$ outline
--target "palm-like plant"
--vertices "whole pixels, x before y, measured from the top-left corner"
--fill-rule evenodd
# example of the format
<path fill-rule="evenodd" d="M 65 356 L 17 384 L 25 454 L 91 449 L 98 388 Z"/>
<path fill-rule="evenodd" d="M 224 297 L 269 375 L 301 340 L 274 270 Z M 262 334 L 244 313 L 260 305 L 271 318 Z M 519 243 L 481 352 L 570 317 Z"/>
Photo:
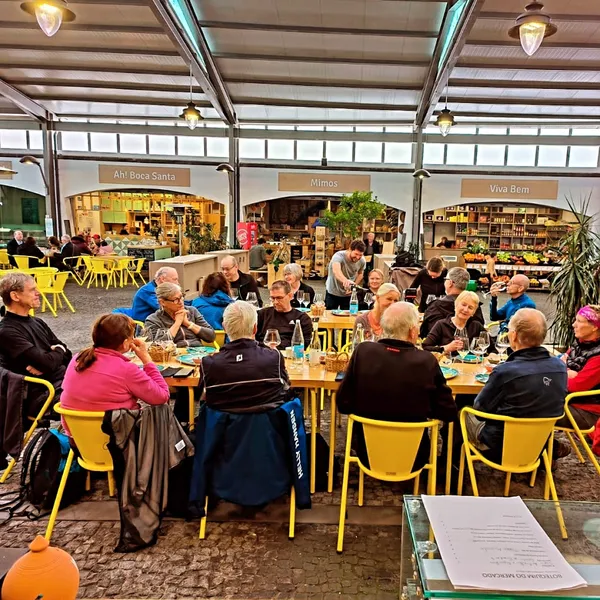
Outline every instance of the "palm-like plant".
<path fill-rule="evenodd" d="M 571 229 L 559 242 L 559 248 L 563 256 L 561 269 L 556 273 L 551 285 L 551 297 L 555 302 L 556 313 L 551 327 L 555 344 L 563 348 L 569 347 L 574 339 L 572 324 L 579 308 L 587 304 L 598 304 L 600 297 L 600 290 L 598 284 L 598 270 L 600 263 L 600 238 L 593 228 L 594 216 L 589 214 L 588 210 L 592 194 L 590 192 L 585 198 L 581 198 L 578 207 L 570 196 L 566 198 L 569 207 L 575 216 L 576 221 Z"/>

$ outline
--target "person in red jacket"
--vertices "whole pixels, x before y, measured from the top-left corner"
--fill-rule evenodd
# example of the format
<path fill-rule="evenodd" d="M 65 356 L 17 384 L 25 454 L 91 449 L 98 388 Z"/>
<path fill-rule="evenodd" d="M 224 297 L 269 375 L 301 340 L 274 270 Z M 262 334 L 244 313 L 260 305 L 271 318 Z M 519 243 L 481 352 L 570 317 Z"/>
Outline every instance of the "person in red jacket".
<path fill-rule="evenodd" d="M 573 345 L 562 358 L 568 369 L 568 393 L 600 389 L 600 305 L 587 305 L 579 310 L 573 323 L 573 327 L 576 339 Z M 594 426 L 600 417 L 600 395 L 587 398 L 581 398 L 579 402 L 570 403 L 570 410 L 578 426 L 584 430 Z M 572 426 L 565 416 L 557 425 L 568 427 Z"/>

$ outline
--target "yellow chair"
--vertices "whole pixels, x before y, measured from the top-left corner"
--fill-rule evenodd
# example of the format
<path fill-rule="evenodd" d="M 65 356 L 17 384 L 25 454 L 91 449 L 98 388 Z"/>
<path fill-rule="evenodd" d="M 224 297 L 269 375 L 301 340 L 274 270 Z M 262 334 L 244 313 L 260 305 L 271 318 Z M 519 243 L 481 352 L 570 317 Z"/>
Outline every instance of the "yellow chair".
<path fill-rule="evenodd" d="M 364 473 L 375 479 L 392 482 L 415 480 L 413 494 L 418 494 L 421 471 L 428 470 L 427 492 L 431 495 L 436 495 L 436 470 L 438 433 L 440 422 L 436 420 L 413 423 L 379 421 L 353 415 L 348 415 L 348 424 L 338 533 L 337 552 L 342 552 L 347 503 L 350 463 L 357 463 L 359 470 L 358 506 L 364 506 Z M 355 422 L 362 424 L 366 448 L 370 466 L 366 467 L 358 457 L 351 456 L 352 433 Z M 430 453 L 429 462 L 416 471 L 412 470 L 423 435 L 427 435 L 428 429 L 430 436 Z"/>
<path fill-rule="evenodd" d="M 32 269 L 27 272 L 35 277 L 38 291 L 42 299 L 42 312 L 45 312 L 46 306 L 55 317 L 57 317 L 56 306 L 56 301 L 54 301 L 54 307 L 49 301 L 47 296 L 51 293 L 52 287 L 54 280 L 54 273 L 44 271 L 44 269 Z M 35 274 L 34 271 L 38 271 Z"/>
<path fill-rule="evenodd" d="M 25 376 L 24 380 L 29 383 L 40 384 L 48 389 L 48 397 L 38 413 L 36 417 L 28 417 L 32 422 L 32 424 L 24 437 L 23 444 L 23 448 L 27 445 L 38 425 L 40 421 L 49 409 L 54 398 L 55 394 L 55 390 L 52 384 L 45 380 L 33 377 Z M 17 461 L 13 457 L 0 478 L 0 484 L 5 483 Z"/>
<path fill-rule="evenodd" d="M 121 288 L 128 283 L 128 279 L 131 278 L 136 287 L 139 287 L 136 282 L 134 278 L 132 273 L 129 268 L 131 263 L 135 260 L 131 257 L 126 256 L 124 257 L 113 257 L 114 267 L 113 266 L 115 280 L 118 273 L 120 280 L 120 286 Z M 116 287 L 116 280 L 115 285 Z"/>
<path fill-rule="evenodd" d="M 69 276 L 69 272 L 59 272 L 50 276 L 50 279 L 46 282 L 49 284 L 43 287 L 38 281 L 38 290 L 46 302 L 50 306 L 46 296 L 51 295 L 53 298 L 53 304 L 50 308 L 56 318 L 57 304 L 57 300 L 59 308 L 63 308 L 61 298 L 62 298 L 73 314 L 75 310 L 69 301 L 64 292 L 65 285 Z"/>
<path fill-rule="evenodd" d="M 506 473 L 504 496 L 508 496 L 512 473 L 531 473 L 530 486 L 534 485 L 537 470 L 543 460 L 546 471 L 546 477 L 544 489 L 544 499 L 548 500 L 550 494 L 556 506 L 557 516 L 563 539 L 567 539 L 567 532 L 559 502 L 551 469 L 553 434 L 556 421 L 563 417 L 539 418 L 518 418 L 482 412 L 466 406 L 460 413 L 460 423 L 463 440 L 461 453 L 458 486 L 458 495 L 462 495 L 465 461 L 466 460 L 474 496 L 479 496 L 473 463 L 478 460 L 493 469 Z M 469 414 L 488 421 L 504 422 L 504 429 L 502 459 L 499 464 L 487 458 L 469 441 L 466 422 Z"/>
<path fill-rule="evenodd" d="M 213 347 L 218 351 L 219 351 L 221 347 L 225 342 L 225 335 L 226 335 L 224 330 L 215 330 L 216 337 L 213 342 L 208 342 L 202 341 L 202 346 Z"/>
<path fill-rule="evenodd" d="M 84 256 L 80 255 L 81 256 L 65 257 L 62 262 L 69 268 L 76 282 L 80 286 L 82 286 L 86 279 L 89 272 L 87 268 L 81 277 L 79 270 L 85 267 Z"/>
<path fill-rule="evenodd" d="M 491 336 L 495 337 L 499 334 L 500 327 L 503 322 L 504 321 L 493 321 L 486 324 L 485 328 Z"/>
<path fill-rule="evenodd" d="M 113 462 L 107 447 L 110 438 L 103 432 L 101 428 L 105 413 L 100 411 L 96 412 L 75 411 L 63 408 L 59 403 L 53 409 L 62 416 L 69 430 L 75 444 L 81 456 L 77 458 L 78 464 L 83 468 L 89 471 L 104 472 L 108 473 L 109 496 L 115 496 L 115 484 L 113 474 Z M 51 537 L 62 498 L 74 457 L 74 452 L 71 448 L 69 452 L 47 527 L 45 537 L 49 542 Z M 90 478 L 88 474 L 86 489 L 90 490 Z"/>
<path fill-rule="evenodd" d="M 11 269 L 11 264 L 10 262 L 8 253 L 6 249 L 0 249 L 0 269 Z"/>
<path fill-rule="evenodd" d="M 136 274 L 139 277 L 143 285 L 147 284 L 145 280 L 141 273 L 144 267 L 145 259 L 143 258 L 137 258 L 131 260 L 129 264 L 129 274 L 133 282 L 138 288 L 139 286 L 135 279 Z"/>
<path fill-rule="evenodd" d="M 87 288 L 94 282 L 95 286 L 98 287 L 98 280 L 99 278 L 102 286 L 103 282 L 102 278 L 105 277 L 107 282 L 106 289 L 108 289 L 111 283 L 116 287 L 114 267 L 114 263 L 109 260 L 101 258 L 90 258 L 89 261 L 85 261 L 89 266 L 90 270 Z"/>
<path fill-rule="evenodd" d="M 36 257 L 32 257 L 24 255 L 13 255 L 13 258 L 16 264 L 18 269 L 25 270 L 32 268 L 38 267 L 40 265 L 40 261 Z"/>
<path fill-rule="evenodd" d="M 572 434 L 576 434 L 583 448 L 599 475 L 600 475 L 600 465 L 596 456 L 584 436 L 589 435 L 594 432 L 595 426 L 585 430 L 581 430 L 577 424 L 570 410 L 569 403 L 576 398 L 583 398 L 600 394 L 600 390 L 591 390 L 593 391 L 579 392 L 568 394 L 565 400 L 565 414 L 569 420 L 572 426 L 571 428 L 555 426 L 555 430 L 564 432 L 567 436 L 580 462 L 584 463 L 585 461 Z"/>

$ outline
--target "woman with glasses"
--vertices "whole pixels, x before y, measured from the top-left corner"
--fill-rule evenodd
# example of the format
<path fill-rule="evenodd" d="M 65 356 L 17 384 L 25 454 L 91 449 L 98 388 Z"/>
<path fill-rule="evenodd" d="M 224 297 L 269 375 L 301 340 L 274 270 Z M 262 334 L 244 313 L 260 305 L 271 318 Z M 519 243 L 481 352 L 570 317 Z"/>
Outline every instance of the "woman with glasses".
<path fill-rule="evenodd" d="M 156 295 L 159 305 L 159 310 L 152 314 L 146 319 L 145 326 L 151 340 L 155 336 L 158 330 L 168 330 L 174 342 L 178 347 L 202 345 L 202 341 L 213 342 L 216 336 L 215 331 L 193 306 L 185 307 L 181 288 L 176 284 L 165 282 L 157 286 Z"/>
<path fill-rule="evenodd" d="M 284 279 L 290 286 L 293 294 L 293 298 L 290 305 L 294 308 L 301 308 L 302 304 L 298 299 L 298 292 L 303 293 L 305 301 L 304 307 L 309 307 L 314 303 L 315 292 L 313 288 L 302 281 L 303 273 L 302 267 L 298 264 L 294 263 L 286 264 L 283 270 Z"/>

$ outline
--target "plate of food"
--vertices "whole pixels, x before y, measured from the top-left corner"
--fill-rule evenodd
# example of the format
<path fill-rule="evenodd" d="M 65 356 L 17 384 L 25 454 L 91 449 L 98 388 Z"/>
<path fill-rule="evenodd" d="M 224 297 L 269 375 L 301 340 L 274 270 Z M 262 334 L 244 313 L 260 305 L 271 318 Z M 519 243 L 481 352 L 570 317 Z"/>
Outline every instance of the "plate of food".
<path fill-rule="evenodd" d="M 191 366 L 197 366 L 200 364 L 201 360 L 204 355 L 197 353 L 191 354 L 185 354 L 177 357 L 177 361 L 184 365 Z"/>
<path fill-rule="evenodd" d="M 200 346 L 196 347 L 188 347 L 185 354 L 192 355 L 208 355 L 216 352 L 216 348 L 209 346 Z"/>
<path fill-rule="evenodd" d="M 346 316 L 344 317 L 350 316 L 350 311 L 348 310 L 343 310 L 335 309 L 337 310 L 332 310 L 331 313 L 334 316 Z"/>
<path fill-rule="evenodd" d="M 464 363 L 469 363 L 474 364 L 480 362 L 481 362 L 481 358 L 474 355 L 475 354 L 468 353 L 464 358 L 460 358 L 460 360 Z"/>
<path fill-rule="evenodd" d="M 487 358 L 488 362 L 495 365 L 500 363 L 501 361 L 502 363 L 502 357 L 498 354 L 494 353 L 490 353 Z"/>
<path fill-rule="evenodd" d="M 475 375 L 475 379 L 479 382 L 483 384 L 487 383 L 489 379 L 489 373 L 478 373 Z"/>
<path fill-rule="evenodd" d="M 441 369 L 444 376 L 446 380 L 454 378 L 459 375 L 459 374 L 458 370 L 453 368 L 445 367 L 442 366 Z"/>

